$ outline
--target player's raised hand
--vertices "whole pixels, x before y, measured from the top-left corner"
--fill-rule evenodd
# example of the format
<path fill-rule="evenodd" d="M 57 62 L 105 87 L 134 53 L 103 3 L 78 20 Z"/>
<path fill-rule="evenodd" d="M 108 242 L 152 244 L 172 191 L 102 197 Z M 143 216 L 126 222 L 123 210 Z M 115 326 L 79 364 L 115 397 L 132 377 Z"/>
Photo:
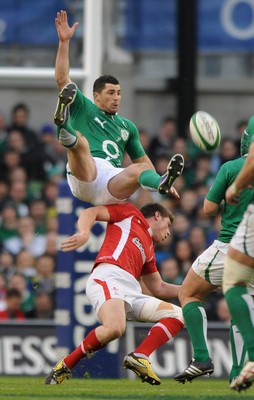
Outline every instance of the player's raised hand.
<path fill-rule="evenodd" d="M 82 232 L 78 233 L 77 233 L 71 236 L 66 239 L 61 243 L 60 248 L 63 252 L 66 252 L 71 251 L 77 249 L 83 245 L 87 242 L 89 238 L 89 234 Z"/>
<path fill-rule="evenodd" d="M 70 40 L 73 36 L 76 29 L 79 23 L 77 22 L 74 23 L 72 27 L 69 26 L 68 21 L 67 15 L 66 11 L 61 10 L 61 11 L 57 13 L 57 17 L 55 19 L 55 25 L 57 30 L 58 36 L 60 41 L 65 41 Z"/>

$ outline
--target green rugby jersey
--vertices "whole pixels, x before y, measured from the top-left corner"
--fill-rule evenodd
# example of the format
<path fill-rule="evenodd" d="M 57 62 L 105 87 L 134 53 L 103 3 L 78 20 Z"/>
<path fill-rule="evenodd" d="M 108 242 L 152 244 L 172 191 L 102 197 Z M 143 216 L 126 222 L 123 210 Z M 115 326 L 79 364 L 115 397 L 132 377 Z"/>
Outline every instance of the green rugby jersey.
<path fill-rule="evenodd" d="M 254 143 L 254 128 L 252 133 L 250 129 L 248 132 L 249 136 L 249 142 L 250 144 Z"/>
<path fill-rule="evenodd" d="M 221 228 L 220 232 L 217 239 L 225 243 L 229 243 L 238 225 L 242 219 L 243 214 L 250 202 L 254 199 L 253 195 L 254 191 L 249 189 L 245 189 L 240 193 L 240 197 L 238 205 L 232 205 L 225 202 L 222 204 L 221 217 Z M 242 157 L 237 159 L 229 161 L 223 164 L 219 170 L 215 180 L 212 186 L 206 195 L 206 199 L 219 205 L 225 198 L 225 193 L 227 189 L 233 182 L 244 164 L 246 157 Z"/>
<path fill-rule="evenodd" d="M 144 156 L 145 152 L 140 142 L 138 130 L 134 123 L 129 120 L 118 115 L 110 115 L 99 109 L 96 105 L 83 95 L 83 93 L 78 89 L 75 100 L 70 107 L 70 123 L 73 128 L 81 133 L 88 141 L 90 146 L 90 150 L 93 157 L 97 157 L 108 160 L 114 167 L 121 167 L 122 165 L 124 153 L 126 151 L 132 160 Z"/>

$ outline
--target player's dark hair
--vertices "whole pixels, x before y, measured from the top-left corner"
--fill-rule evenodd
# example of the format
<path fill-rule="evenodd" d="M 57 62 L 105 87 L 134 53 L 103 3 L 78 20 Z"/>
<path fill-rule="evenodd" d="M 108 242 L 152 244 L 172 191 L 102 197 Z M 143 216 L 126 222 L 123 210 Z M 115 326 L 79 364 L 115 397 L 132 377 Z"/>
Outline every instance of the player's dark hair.
<path fill-rule="evenodd" d="M 110 75 L 103 75 L 96 79 L 93 86 L 93 92 L 95 92 L 99 93 L 104 89 L 106 84 L 109 83 L 115 85 L 119 85 L 119 82 L 114 76 Z"/>
<path fill-rule="evenodd" d="M 172 213 L 167 209 L 160 204 L 158 203 L 149 203 L 145 205 L 140 209 L 140 210 L 142 214 L 143 214 L 145 218 L 149 218 L 153 216 L 154 216 L 157 211 L 160 212 L 161 216 L 164 218 L 169 218 L 171 224 L 173 223 L 174 219 L 174 217 Z"/>

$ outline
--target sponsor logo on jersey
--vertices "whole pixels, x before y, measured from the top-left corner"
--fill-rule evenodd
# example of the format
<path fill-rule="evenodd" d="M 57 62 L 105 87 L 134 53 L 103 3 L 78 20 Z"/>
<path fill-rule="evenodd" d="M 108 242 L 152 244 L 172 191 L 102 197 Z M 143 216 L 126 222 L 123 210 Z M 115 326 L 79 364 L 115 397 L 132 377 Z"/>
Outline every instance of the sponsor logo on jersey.
<path fill-rule="evenodd" d="M 124 141 L 128 141 L 127 140 L 129 136 L 129 132 L 127 130 L 123 129 L 121 129 L 121 136 Z"/>
<path fill-rule="evenodd" d="M 133 238 L 132 241 L 136 246 L 139 250 L 140 251 L 143 263 L 145 263 L 146 262 L 146 258 L 144 249 L 139 239 L 137 238 Z"/>
<path fill-rule="evenodd" d="M 102 121 L 97 117 L 95 117 L 94 120 L 99 123 L 102 128 L 104 129 L 104 124 L 108 121 Z"/>

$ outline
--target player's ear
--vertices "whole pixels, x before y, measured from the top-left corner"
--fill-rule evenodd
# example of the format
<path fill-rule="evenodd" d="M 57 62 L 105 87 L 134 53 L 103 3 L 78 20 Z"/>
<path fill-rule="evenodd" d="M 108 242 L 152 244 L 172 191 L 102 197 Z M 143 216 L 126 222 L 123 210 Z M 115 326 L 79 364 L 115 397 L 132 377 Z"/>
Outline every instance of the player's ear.
<path fill-rule="evenodd" d="M 160 219 L 161 215 L 162 214 L 158 211 L 156 211 L 154 216 L 156 221 L 158 221 Z"/>
<path fill-rule="evenodd" d="M 93 95 L 94 101 L 98 100 L 99 94 L 98 92 L 93 92 Z"/>

